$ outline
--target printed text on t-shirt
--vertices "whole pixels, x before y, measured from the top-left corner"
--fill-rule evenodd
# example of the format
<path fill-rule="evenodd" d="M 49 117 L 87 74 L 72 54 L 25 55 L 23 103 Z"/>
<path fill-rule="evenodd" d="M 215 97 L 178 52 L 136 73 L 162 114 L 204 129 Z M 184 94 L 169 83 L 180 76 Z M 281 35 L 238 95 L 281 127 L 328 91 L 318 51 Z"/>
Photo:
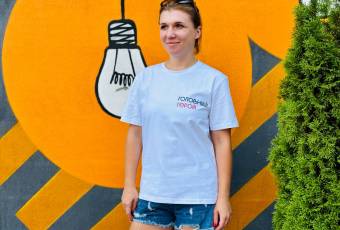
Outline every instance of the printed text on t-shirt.
<path fill-rule="evenodd" d="M 208 103 L 206 102 L 201 101 L 201 100 L 189 97 L 181 96 L 179 97 L 178 98 L 177 108 L 178 107 L 185 109 L 190 109 L 195 110 L 197 109 L 197 105 L 204 106 L 202 107 L 207 107 L 208 105 Z"/>

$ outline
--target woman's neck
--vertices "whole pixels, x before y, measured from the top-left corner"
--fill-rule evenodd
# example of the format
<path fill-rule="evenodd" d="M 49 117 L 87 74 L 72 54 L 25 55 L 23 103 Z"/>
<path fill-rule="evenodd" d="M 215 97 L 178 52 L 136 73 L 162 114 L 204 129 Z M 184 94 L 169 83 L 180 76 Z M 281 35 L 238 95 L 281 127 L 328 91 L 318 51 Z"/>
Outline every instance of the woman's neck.
<path fill-rule="evenodd" d="M 182 70 L 187 68 L 195 64 L 197 61 L 196 57 L 193 55 L 190 56 L 182 58 L 170 57 L 170 59 L 165 62 L 165 66 L 169 69 L 174 70 Z"/>

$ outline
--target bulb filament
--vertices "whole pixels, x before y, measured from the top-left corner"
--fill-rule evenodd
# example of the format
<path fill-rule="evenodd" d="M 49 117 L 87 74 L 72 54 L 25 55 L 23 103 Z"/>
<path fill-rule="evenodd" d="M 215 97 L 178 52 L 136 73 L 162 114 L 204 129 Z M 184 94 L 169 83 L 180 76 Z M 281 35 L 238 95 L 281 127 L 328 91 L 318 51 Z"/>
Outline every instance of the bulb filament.
<path fill-rule="evenodd" d="M 123 86 L 125 88 L 126 88 L 132 84 L 134 80 L 135 76 L 132 74 L 119 73 L 115 71 L 114 72 L 111 78 L 110 83 L 111 85 L 112 83 L 116 85 Z"/>

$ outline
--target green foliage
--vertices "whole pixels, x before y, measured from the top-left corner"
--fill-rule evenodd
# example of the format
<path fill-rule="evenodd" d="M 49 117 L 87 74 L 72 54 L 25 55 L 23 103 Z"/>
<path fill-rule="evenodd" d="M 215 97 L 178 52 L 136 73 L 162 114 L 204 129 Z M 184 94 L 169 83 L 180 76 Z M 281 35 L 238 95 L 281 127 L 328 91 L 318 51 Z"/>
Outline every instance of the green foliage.
<path fill-rule="evenodd" d="M 340 131 L 339 127 L 340 121 L 340 8 L 339 0 L 313 0 L 307 5 L 301 4 L 295 9 L 296 19 L 296 27 L 293 36 L 293 43 L 284 62 L 287 76 L 281 83 L 280 90 L 280 97 L 281 101 L 278 111 L 278 133 L 272 142 L 269 158 L 272 171 L 277 180 L 278 188 L 278 196 L 273 217 L 273 225 L 276 230 L 287 229 L 339 229 L 340 223 L 340 191 L 339 180 L 340 158 Z"/>

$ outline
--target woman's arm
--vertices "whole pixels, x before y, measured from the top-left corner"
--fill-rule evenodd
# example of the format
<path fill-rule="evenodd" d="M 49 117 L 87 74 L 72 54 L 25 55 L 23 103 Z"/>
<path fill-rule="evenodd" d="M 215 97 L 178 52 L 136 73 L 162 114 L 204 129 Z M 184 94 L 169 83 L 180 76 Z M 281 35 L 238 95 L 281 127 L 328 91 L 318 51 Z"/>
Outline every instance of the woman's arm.
<path fill-rule="evenodd" d="M 138 163 L 140 158 L 142 147 L 142 127 L 134 125 L 130 125 L 128 131 L 126 142 L 125 155 L 125 171 L 124 188 L 122 196 L 122 203 L 127 214 L 129 219 L 132 220 L 133 217 L 132 214 L 133 211 L 136 207 L 138 199 L 138 194 L 135 183 L 136 183 L 136 178 Z"/>
<path fill-rule="evenodd" d="M 222 229 L 228 222 L 230 218 L 231 214 L 231 207 L 229 199 L 230 193 L 230 189 L 232 169 L 232 160 L 231 137 L 231 133 L 230 129 L 222 129 L 224 130 L 211 131 L 211 136 L 214 147 L 217 165 L 218 181 L 218 195 L 215 208 L 214 215 L 214 225 L 216 228 L 216 230 Z"/>
<path fill-rule="evenodd" d="M 130 124 L 128 131 L 126 142 L 125 153 L 125 182 L 124 187 L 135 187 L 136 180 L 136 176 L 138 164 L 140 158 L 142 147 L 142 130 L 141 126 L 131 125 Z"/>

